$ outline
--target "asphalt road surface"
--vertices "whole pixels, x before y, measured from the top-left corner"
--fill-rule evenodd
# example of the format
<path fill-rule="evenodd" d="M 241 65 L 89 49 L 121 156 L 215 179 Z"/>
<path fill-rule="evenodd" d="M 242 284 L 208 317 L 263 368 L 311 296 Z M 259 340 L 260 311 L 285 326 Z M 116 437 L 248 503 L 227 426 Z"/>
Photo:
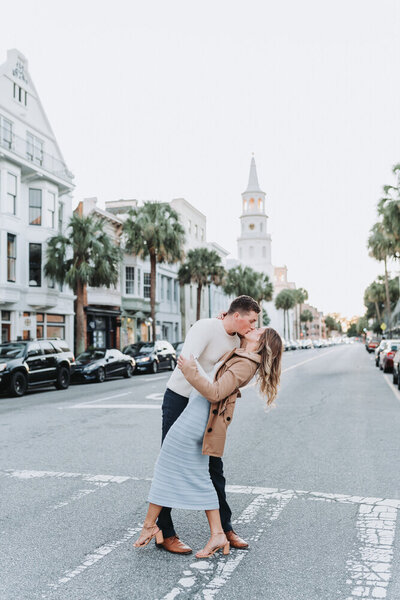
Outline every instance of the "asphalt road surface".
<path fill-rule="evenodd" d="M 236 531 L 250 543 L 249 551 L 232 550 L 228 557 L 216 556 L 208 560 L 196 560 L 193 555 L 176 557 L 152 544 L 140 551 L 132 548 L 146 511 L 146 499 L 161 438 L 161 400 L 169 372 L 93 384 L 73 385 L 67 391 L 45 390 L 32 392 L 20 399 L 0 397 L 0 599 L 9 600 L 185 600 L 189 599 L 348 600 L 358 598 L 400 599 L 400 537 L 395 527 L 400 506 L 400 396 L 389 375 L 381 374 L 361 344 L 285 353 L 281 389 L 275 408 L 265 413 L 264 404 L 251 385 L 244 390 L 229 430 L 224 460 L 229 502 L 233 511 Z M 172 512 L 179 536 L 197 552 L 209 537 L 204 512 L 176 510 Z"/>

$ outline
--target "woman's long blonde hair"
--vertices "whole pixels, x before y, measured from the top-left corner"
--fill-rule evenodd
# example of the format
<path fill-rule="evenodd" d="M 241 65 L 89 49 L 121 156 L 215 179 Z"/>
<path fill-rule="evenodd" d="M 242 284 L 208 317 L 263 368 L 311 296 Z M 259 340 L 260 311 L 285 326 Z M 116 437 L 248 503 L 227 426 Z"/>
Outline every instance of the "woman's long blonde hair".
<path fill-rule="evenodd" d="M 283 349 L 283 344 L 280 335 L 272 328 L 267 327 L 262 333 L 259 340 L 259 346 L 257 351 L 261 357 L 261 362 L 257 372 L 256 378 L 259 385 L 259 389 L 262 395 L 267 398 L 267 405 L 272 404 L 277 396 L 281 373 L 281 364 Z"/>

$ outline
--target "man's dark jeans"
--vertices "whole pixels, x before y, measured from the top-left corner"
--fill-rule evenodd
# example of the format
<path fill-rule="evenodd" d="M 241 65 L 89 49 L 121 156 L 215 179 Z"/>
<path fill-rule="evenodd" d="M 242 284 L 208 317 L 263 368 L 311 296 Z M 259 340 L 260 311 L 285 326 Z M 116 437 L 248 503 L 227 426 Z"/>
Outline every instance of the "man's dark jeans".
<path fill-rule="evenodd" d="M 209 463 L 209 472 L 219 500 L 221 521 L 223 529 L 225 532 L 232 530 L 231 517 L 232 513 L 226 500 L 225 487 L 225 479 L 223 473 L 223 464 L 221 458 L 210 456 Z M 162 408 L 162 442 L 168 431 L 186 407 L 188 403 L 188 398 L 180 395 L 167 388 L 164 396 Z M 165 538 L 176 535 L 171 516 L 171 508 L 164 507 L 161 512 L 158 519 L 157 524 L 162 531 Z"/>

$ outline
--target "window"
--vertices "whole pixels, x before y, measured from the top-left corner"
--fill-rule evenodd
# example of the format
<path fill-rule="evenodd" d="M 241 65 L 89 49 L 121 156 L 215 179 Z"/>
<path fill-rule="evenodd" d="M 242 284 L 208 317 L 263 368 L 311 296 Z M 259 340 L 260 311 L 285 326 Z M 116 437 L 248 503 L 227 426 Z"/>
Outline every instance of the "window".
<path fill-rule="evenodd" d="M 0 142 L 0 146 L 7 147 L 5 148 L 11 149 L 13 144 L 13 126 L 12 122 L 0 116 L 0 127 L 1 131 Z"/>
<path fill-rule="evenodd" d="M 6 208 L 6 212 L 15 215 L 16 213 L 16 206 L 17 184 L 17 177 L 8 171 L 7 176 L 7 193 Z"/>
<path fill-rule="evenodd" d="M 59 202 L 58 209 L 58 232 L 61 233 L 62 233 L 63 227 L 63 214 L 64 204 L 61 202 Z"/>
<path fill-rule="evenodd" d="M 147 272 L 145 272 L 144 275 L 144 287 L 143 292 L 144 298 L 150 298 L 151 290 L 151 274 Z"/>
<path fill-rule="evenodd" d="M 204 241 L 204 230 L 205 229 L 201 228 L 201 241 Z"/>
<path fill-rule="evenodd" d="M 51 343 L 46 341 L 42 341 L 41 343 L 40 341 L 40 347 L 41 347 L 44 354 L 47 355 L 51 355 L 55 353 L 55 350 Z"/>
<path fill-rule="evenodd" d="M 7 281 L 12 282 L 16 282 L 16 235 L 8 233 L 7 236 Z"/>
<path fill-rule="evenodd" d="M 40 226 L 42 223 L 42 190 L 30 188 L 29 191 L 29 225 L 35 225 Z"/>
<path fill-rule="evenodd" d="M 249 209 L 250 211 L 254 210 L 254 202 L 255 204 L 254 198 L 250 198 L 249 203 Z"/>
<path fill-rule="evenodd" d="M 48 224 L 53 230 L 55 226 L 55 194 L 52 192 L 48 192 Z"/>
<path fill-rule="evenodd" d="M 262 248 L 262 257 L 265 258 L 266 258 L 266 248 L 264 245 Z"/>
<path fill-rule="evenodd" d="M 51 338 L 56 338 L 65 339 L 65 315 L 55 314 L 46 314 L 46 337 Z M 63 350 L 63 347 L 61 344 L 61 348 L 64 352 L 69 350 Z"/>
<path fill-rule="evenodd" d="M 258 210 L 261 211 L 262 209 L 262 200 L 260 197 L 258 200 Z"/>
<path fill-rule="evenodd" d="M 260 223 L 260 232 L 264 231 L 263 230 L 263 223 Z"/>
<path fill-rule="evenodd" d="M 141 269 L 139 268 L 137 268 L 137 293 L 139 297 L 141 294 Z"/>
<path fill-rule="evenodd" d="M 14 82 L 13 91 L 13 95 L 14 99 L 23 104 L 27 107 L 27 91 L 25 90 Z"/>
<path fill-rule="evenodd" d="M 33 243 L 29 243 L 29 286 L 34 287 L 40 287 L 41 285 L 42 248 L 41 244 Z"/>
<path fill-rule="evenodd" d="M 175 301 L 173 302 L 177 302 L 178 298 L 178 281 L 175 280 L 173 283 L 174 296 L 173 300 Z"/>
<path fill-rule="evenodd" d="M 26 148 L 27 158 L 31 161 L 41 166 L 43 163 L 43 141 L 38 138 L 31 133 L 27 132 L 27 140 L 26 138 L 27 143 Z"/>
<path fill-rule="evenodd" d="M 197 239 L 198 235 L 198 226 L 199 225 L 195 224 L 195 236 Z"/>
<path fill-rule="evenodd" d="M 134 284 L 135 276 L 134 278 L 135 272 L 134 274 L 135 270 L 134 267 L 130 267 L 128 265 L 125 269 L 125 288 L 126 294 L 134 294 Z"/>
<path fill-rule="evenodd" d="M 161 276 L 159 281 L 160 291 L 160 297 L 161 301 L 163 301 L 165 296 L 164 293 L 165 278 L 166 279 L 164 276 Z"/>
<path fill-rule="evenodd" d="M 167 301 L 170 301 L 171 299 L 171 282 L 172 282 L 171 278 L 165 278 L 166 282 L 166 297 Z"/>
<path fill-rule="evenodd" d="M 190 219 L 188 219 L 188 232 L 191 233 L 191 226 L 192 224 Z"/>
<path fill-rule="evenodd" d="M 251 246 L 249 248 L 249 254 L 250 258 L 253 258 L 254 256 L 254 248 L 255 247 Z"/>

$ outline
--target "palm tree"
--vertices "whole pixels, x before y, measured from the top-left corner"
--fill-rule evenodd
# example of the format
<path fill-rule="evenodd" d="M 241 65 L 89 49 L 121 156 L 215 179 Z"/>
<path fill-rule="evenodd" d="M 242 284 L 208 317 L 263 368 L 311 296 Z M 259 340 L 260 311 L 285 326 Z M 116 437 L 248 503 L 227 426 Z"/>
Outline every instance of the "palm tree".
<path fill-rule="evenodd" d="M 192 283 L 197 284 L 197 310 L 196 319 L 200 320 L 201 304 L 201 296 L 203 287 L 212 283 L 216 285 L 221 285 L 225 271 L 221 263 L 221 258 L 215 250 L 210 250 L 207 248 L 196 248 L 188 251 L 185 262 L 181 266 L 178 272 L 178 278 L 181 285 Z"/>
<path fill-rule="evenodd" d="M 300 317 L 302 310 L 302 305 L 307 299 L 308 301 L 308 291 L 303 288 L 299 288 L 295 290 L 294 289 L 294 294 L 297 307 L 297 313 L 298 319 L 297 317 L 298 329 L 298 336 L 300 339 L 301 335 L 301 321 Z"/>
<path fill-rule="evenodd" d="M 223 285 L 224 292 L 228 295 L 240 296 L 241 295 L 247 295 L 253 297 L 260 306 L 259 322 L 263 322 L 262 317 L 262 301 L 271 301 L 273 293 L 273 286 L 269 279 L 268 275 L 258 272 L 247 266 L 239 265 L 228 270 Z"/>
<path fill-rule="evenodd" d="M 382 218 L 382 224 L 386 234 L 393 242 L 393 252 L 390 257 L 400 259 L 400 164 L 395 164 L 392 170 L 397 179 L 397 186 L 387 185 L 383 186 L 384 196 L 378 204 L 378 213 Z"/>
<path fill-rule="evenodd" d="M 370 303 L 374 304 L 376 317 L 381 324 L 382 320 L 379 304 L 384 303 L 385 297 L 385 286 L 378 282 L 379 281 L 374 281 L 369 285 L 365 291 L 364 296 L 364 302 L 366 305 Z"/>
<path fill-rule="evenodd" d="M 310 322 L 310 324 L 313 320 L 313 316 L 310 310 L 307 309 L 300 314 L 300 320 L 305 323 Z M 308 335 L 307 325 L 306 327 L 306 332 Z"/>
<path fill-rule="evenodd" d="M 119 272 L 120 250 L 104 230 L 104 221 L 91 215 L 83 216 L 75 213 L 71 218 L 67 228 L 67 235 L 58 234 L 48 240 L 46 252 L 45 275 L 62 285 L 66 284 L 71 287 L 76 295 L 76 352 L 79 354 L 85 350 L 86 315 L 84 309 L 85 290 L 88 285 L 94 287 L 104 286 L 109 287 L 118 283 Z"/>
<path fill-rule="evenodd" d="M 385 283 L 386 301 L 385 305 L 388 322 L 390 321 L 391 315 L 389 288 L 388 280 L 387 259 L 395 254 L 395 244 L 391 238 L 386 234 L 383 223 L 379 222 L 374 224 L 371 230 L 371 234 L 368 239 L 368 247 L 370 251 L 369 254 L 378 261 L 384 261 L 385 279 Z"/>
<path fill-rule="evenodd" d="M 275 307 L 278 309 L 283 309 L 284 313 L 284 339 L 289 339 L 290 337 L 290 329 L 288 315 L 288 311 L 294 307 L 296 302 L 294 292 L 294 290 L 290 289 L 284 289 L 275 297 Z M 287 338 L 286 337 L 286 318 L 288 323 L 288 334 Z"/>
<path fill-rule="evenodd" d="M 150 258 L 150 305 L 152 324 L 152 339 L 156 341 L 156 317 L 155 310 L 156 288 L 156 275 L 157 263 L 176 263 L 183 259 L 184 229 L 180 222 L 178 213 L 167 203 L 161 203 L 148 201 L 138 208 L 131 209 L 123 226 L 123 231 L 125 239 L 125 250 L 143 259 Z"/>
<path fill-rule="evenodd" d="M 329 333 L 333 330 L 338 330 L 338 324 L 333 317 L 328 315 L 328 316 L 325 317 L 325 323 L 326 327 L 328 330 L 328 336 L 329 338 Z"/>

